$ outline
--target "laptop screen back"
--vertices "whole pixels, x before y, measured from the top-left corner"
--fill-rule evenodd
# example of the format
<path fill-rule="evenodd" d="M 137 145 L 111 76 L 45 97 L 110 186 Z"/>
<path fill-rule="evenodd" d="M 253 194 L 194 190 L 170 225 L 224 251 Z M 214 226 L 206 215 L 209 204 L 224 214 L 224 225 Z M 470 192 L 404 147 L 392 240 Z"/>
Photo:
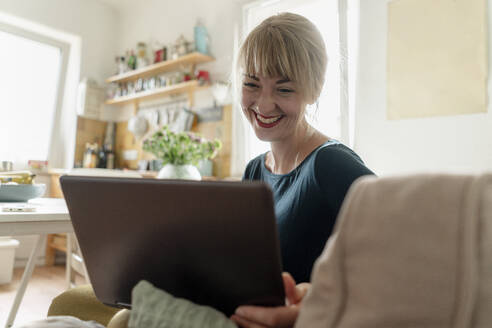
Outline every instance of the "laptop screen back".
<path fill-rule="evenodd" d="M 212 306 L 230 316 L 238 305 L 251 304 L 271 306 L 284 304 L 284 299 L 279 248 L 271 190 L 263 183 L 213 182 L 202 182 L 144 179 L 63 176 L 61 183 L 74 228 L 95 293 L 99 300 L 106 304 L 114 306 L 129 306 L 131 302 L 131 290 L 141 280 L 146 280 L 175 296 L 188 299 L 199 304 Z"/>

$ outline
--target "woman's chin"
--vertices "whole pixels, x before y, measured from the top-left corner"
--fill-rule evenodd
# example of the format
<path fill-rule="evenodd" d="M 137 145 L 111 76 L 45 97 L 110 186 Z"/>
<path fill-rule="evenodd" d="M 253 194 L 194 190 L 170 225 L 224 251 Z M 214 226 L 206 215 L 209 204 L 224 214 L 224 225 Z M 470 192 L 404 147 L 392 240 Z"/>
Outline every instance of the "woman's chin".
<path fill-rule="evenodd" d="M 273 142 L 278 140 L 281 139 L 281 138 L 276 135 L 276 134 L 269 131 L 265 131 L 261 129 L 255 128 L 254 131 L 258 139 L 264 142 Z"/>

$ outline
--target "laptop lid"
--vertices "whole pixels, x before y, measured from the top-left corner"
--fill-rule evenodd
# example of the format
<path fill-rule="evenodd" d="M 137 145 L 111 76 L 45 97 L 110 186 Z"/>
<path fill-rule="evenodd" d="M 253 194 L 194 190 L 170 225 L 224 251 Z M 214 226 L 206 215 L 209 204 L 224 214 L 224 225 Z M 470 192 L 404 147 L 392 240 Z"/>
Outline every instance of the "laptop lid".
<path fill-rule="evenodd" d="M 144 179 L 62 176 L 60 181 L 74 228 L 95 293 L 98 299 L 107 305 L 129 307 L 131 303 L 131 290 L 139 281 L 144 279 L 175 296 L 188 299 L 199 304 L 212 306 L 228 315 L 232 314 L 237 306 L 247 304 L 274 306 L 284 304 L 284 292 L 281 274 L 281 261 L 271 191 L 267 185 L 259 182 L 204 182 Z"/>

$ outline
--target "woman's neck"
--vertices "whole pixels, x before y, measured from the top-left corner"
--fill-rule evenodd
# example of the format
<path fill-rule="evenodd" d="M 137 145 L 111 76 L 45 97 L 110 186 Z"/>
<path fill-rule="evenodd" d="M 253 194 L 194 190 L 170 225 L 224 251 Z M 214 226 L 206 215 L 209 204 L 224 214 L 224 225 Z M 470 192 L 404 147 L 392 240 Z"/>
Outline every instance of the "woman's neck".
<path fill-rule="evenodd" d="M 287 174 L 293 170 L 316 148 L 330 139 L 322 134 L 307 123 L 306 124 L 304 129 L 298 129 L 290 138 L 280 141 L 270 143 L 271 147 L 271 152 L 268 153 L 265 159 L 265 164 L 268 170 L 275 174 Z"/>

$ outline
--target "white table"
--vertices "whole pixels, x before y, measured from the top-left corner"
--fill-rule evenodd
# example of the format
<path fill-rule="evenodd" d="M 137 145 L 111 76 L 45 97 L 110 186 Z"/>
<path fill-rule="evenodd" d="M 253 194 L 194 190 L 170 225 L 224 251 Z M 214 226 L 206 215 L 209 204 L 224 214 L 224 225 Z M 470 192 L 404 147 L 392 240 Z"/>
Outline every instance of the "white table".
<path fill-rule="evenodd" d="M 12 326 L 27 286 L 27 284 L 31 276 L 37 259 L 43 247 L 47 234 L 56 233 L 72 233 L 73 229 L 70 218 L 64 199 L 46 198 L 38 198 L 29 201 L 29 204 L 36 207 L 36 212 L 3 212 L 1 209 L 4 205 L 11 204 L 20 204 L 18 203 L 0 203 L 0 232 L 0 236 L 37 235 L 37 239 L 35 245 L 32 250 L 26 267 L 23 274 L 20 286 L 18 289 L 5 326 L 8 328 Z M 70 241 L 67 237 L 67 254 L 71 245 Z M 67 258 L 67 267 L 69 270 L 70 262 Z"/>

